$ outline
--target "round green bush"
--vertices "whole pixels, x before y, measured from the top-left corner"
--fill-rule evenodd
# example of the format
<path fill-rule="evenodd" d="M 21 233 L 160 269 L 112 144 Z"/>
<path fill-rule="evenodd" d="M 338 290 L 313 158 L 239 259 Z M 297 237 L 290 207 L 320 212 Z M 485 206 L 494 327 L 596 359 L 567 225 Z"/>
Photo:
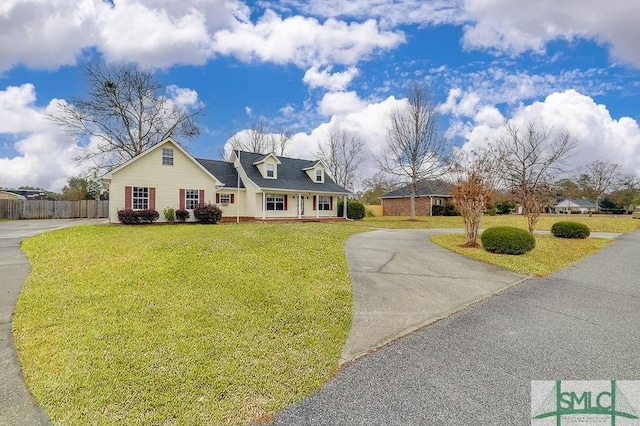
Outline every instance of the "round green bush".
<path fill-rule="evenodd" d="M 364 204 L 358 201 L 354 200 L 348 200 L 347 205 L 347 217 L 350 219 L 359 220 L 365 218 L 365 209 Z M 343 217 L 344 207 L 344 203 L 342 200 L 338 202 L 337 209 L 337 213 L 338 217 Z"/>
<path fill-rule="evenodd" d="M 554 236 L 562 238 L 585 239 L 590 235 L 590 230 L 588 226 L 584 224 L 576 222 L 567 221 L 555 222 L 551 228 L 551 232 Z"/>
<path fill-rule="evenodd" d="M 525 230 L 519 228 L 503 226 L 487 228 L 481 235 L 481 241 L 483 246 L 487 251 L 498 254 L 502 254 L 519 255 L 527 252 L 531 250 L 535 247 L 535 239 L 532 234 Z"/>

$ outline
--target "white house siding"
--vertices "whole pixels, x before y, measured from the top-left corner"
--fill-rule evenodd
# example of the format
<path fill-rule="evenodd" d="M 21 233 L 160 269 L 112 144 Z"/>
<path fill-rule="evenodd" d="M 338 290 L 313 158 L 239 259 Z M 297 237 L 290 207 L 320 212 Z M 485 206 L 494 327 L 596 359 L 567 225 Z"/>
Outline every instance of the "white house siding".
<path fill-rule="evenodd" d="M 170 141 L 157 148 L 117 171 L 113 173 L 109 191 L 110 222 L 118 223 L 117 211 L 125 208 L 125 187 L 156 187 L 156 197 L 155 208 L 160 214 L 159 222 L 164 220 L 163 210 L 168 207 L 178 209 L 180 205 L 180 189 L 189 189 L 204 190 L 205 198 L 202 202 L 214 202 L 216 189 L 214 179 L 184 154 Z M 162 164 L 162 148 L 173 148 L 174 158 L 174 164 L 170 166 Z"/>

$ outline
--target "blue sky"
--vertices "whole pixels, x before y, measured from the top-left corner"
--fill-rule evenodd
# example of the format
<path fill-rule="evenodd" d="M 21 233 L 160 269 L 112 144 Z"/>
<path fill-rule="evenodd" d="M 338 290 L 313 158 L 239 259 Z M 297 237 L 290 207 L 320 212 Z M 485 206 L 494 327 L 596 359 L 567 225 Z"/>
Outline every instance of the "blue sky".
<path fill-rule="evenodd" d="M 506 120 L 535 121 L 560 131 L 568 130 L 580 143 L 570 165 L 573 169 L 599 158 L 620 164 L 627 173 L 640 174 L 640 65 L 639 28 L 640 2 L 624 0 L 601 1 L 445 0 L 297 0 L 244 2 L 239 0 L 3 0 L 0 10 L 0 187 L 36 186 L 59 191 L 69 178 L 83 170 L 72 161 L 80 148 L 46 119 L 56 101 L 84 95 L 85 88 L 76 63 L 89 56 L 100 56 L 107 61 L 134 62 L 153 69 L 158 80 L 167 88 L 167 96 L 183 108 L 200 102 L 207 112 L 200 120 L 201 136 L 186 146 L 196 157 L 217 158 L 230 137 L 262 119 L 276 131 L 284 125 L 294 131 L 285 155 L 312 159 L 331 130 L 336 127 L 359 135 L 366 144 L 369 159 L 384 152 L 387 116 L 405 95 L 408 84 L 419 80 L 427 83 L 442 114 L 441 129 L 455 144 L 472 148 L 500 136 Z M 371 159 L 360 172 L 363 178 L 377 171 Z"/>

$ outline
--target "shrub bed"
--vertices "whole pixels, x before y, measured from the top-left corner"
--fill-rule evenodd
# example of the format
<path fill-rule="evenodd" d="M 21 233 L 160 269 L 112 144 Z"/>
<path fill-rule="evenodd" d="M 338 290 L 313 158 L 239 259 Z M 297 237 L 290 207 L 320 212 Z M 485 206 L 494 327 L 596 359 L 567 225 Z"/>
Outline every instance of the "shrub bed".
<path fill-rule="evenodd" d="M 535 239 L 532 234 L 525 230 L 519 228 L 504 226 L 487 228 L 481 235 L 481 241 L 485 250 L 492 253 L 501 254 L 519 255 L 527 252 L 531 250 L 535 247 Z"/>
<path fill-rule="evenodd" d="M 139 210 L 125 209 L 118 211 L 118 218 L 121 223 L 129 225 L 130 224 L 135 224 L 152 223 L 159 218 L 159 213 L 155 210 L 148 209 L 146 210 Z"/>
<path fill-rule="evenodd" d="M 562 222 L 557 222 L 552 225 L 551 232 L 554 236 L 562 238 L 583 239 L 587 238 L 590 234 L 590 230 L 588 226 L 584 224 L 576 222 L 566 221 L 560 221 Z"/>
<path fill-rule="evenodd" d="M 175 211 L 175 217 L 177 221 L 181 222 L 185 222 L 190 216 L 190 212 L 184 209 L 179 209 Z"/>
<path fill-rule="evenodd" d="M 365 218 L 365 208 L 363 203 L 353 200 L 347 201 L 347 217 L 350 219 L 359 220 Z M 339 201 L 337 207 L 337 213 L 338 217 L 343 217 L 344 207 L 344 201 Z"/>
<path fill-rule="evenodd" d="M 222 216 L 222 211 L 216 204 L 209 203 L 205 204 L 201 204 L 194 208 L 193 212 L 196 220 L 201 223 L 208 224 L 216 224 L 221 220 Z"/>

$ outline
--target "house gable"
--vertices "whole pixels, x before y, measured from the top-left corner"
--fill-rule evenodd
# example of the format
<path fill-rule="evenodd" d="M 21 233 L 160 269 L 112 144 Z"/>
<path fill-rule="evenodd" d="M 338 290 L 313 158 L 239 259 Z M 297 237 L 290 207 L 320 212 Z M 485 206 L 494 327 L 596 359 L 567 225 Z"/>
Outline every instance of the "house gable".
<path fill-rule="evenodd" d="M 313 166 L 305 168 L 304 170 L 312 181 L 317 184 L 324 183 L 326 167 L 322 161 L 317 161 Z"/>
<path fill-rule="evenodd" d="M 252 163 L 257 168 L 264 179 L 278 179 L 278 167 L 281 163 L 279 159 L 272 153 L 265 156 L 261 159 Z"/>

